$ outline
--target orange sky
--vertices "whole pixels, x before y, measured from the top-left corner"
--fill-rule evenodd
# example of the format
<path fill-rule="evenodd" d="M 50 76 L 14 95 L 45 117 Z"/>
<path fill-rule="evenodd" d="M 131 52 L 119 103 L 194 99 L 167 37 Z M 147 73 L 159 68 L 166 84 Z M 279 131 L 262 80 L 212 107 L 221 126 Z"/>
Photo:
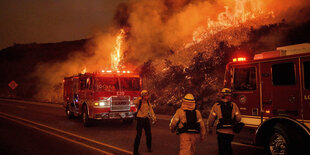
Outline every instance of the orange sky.
<path fill-rule="evenodd" d="M 117 5 L 122 2 L 126 2 L 129 0 L 62 0 L 58 1 L 52 0 L 0 0 L 0 50 L 7 47 L 11 46 L 15 43 L 21 44 L 26 43 L 46 43 L 66 41 L 82 39 L 91 37 L 95 33 L 102 30 L 113 22 L 113 18 Z"/>

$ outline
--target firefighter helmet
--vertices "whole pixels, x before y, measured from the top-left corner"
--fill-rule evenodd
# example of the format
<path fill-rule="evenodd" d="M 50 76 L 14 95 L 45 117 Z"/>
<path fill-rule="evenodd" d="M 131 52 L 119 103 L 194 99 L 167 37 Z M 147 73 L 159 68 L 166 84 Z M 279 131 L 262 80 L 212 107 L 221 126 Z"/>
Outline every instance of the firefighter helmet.
<path fill-rule="evenodd" d="M 183 99 L 184 102 L 193 102 L 194 103 L 195 102 L 194 97 L 192 94 L 188 93 L 188 95 L 187 93 Z"/>
<path fill-rule="evenodd" d="M 141 96 L 145 96 L 148 95 L 148 91 L 146 90 L 142 90 L 141 92 Z"/>
<path fill-rule="evenodd" d="M 224 96 L 228 96 L 232 95 L 232 93 L 231 89 L 227 88 L 224 88 L 221 90 L 221 94 Z"/>

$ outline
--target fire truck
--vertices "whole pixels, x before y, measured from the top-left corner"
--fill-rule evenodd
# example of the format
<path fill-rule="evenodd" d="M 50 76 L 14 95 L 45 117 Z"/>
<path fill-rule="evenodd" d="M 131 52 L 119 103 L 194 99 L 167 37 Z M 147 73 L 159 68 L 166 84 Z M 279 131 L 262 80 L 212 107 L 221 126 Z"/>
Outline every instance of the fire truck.
<path fill-rule="evenodd" d="M 246 124 L 241 133 L 237 136 L 241 142 L 254 144 L 260 146 L 264 146 L 269 153 L 274 154 L 293 154 L 310 146 L 310 73 L 310 43 L 304 43 L 282 47 L 279 47 L 274 51 L 265 52 L 255 55 L 253 60 L 249 60 L 245 57 L 241 57 L 233 58 L 232 62 L 228 63 L 226 66 L 224 81 L 224 86 L 232 89 L 233 95 L 232 99 L 238 106 L 242 115 L 242 122 Z"/>
<path fill-rule="evenodd" d="M 64 105 L 67 118 L 71 119 L 71 118 L 75 117 L 82 116 L 83 123 L 85 127 L 89 126 L 92 120 L 119 119 L 123 120 L 126 123 L 131 123 L 134 118 L 134 114 L 137 110 L 134 104 L 134 100 L 136 100 L 140 94 L 142 82 L 139 76 L 130 71 L 120 71 L 104 70 L 100 72 L 79 74 L 74 76 L 69 77 L 65 77 L 63 82 L 64 86 L 63 96 L 64 100 Z"/>

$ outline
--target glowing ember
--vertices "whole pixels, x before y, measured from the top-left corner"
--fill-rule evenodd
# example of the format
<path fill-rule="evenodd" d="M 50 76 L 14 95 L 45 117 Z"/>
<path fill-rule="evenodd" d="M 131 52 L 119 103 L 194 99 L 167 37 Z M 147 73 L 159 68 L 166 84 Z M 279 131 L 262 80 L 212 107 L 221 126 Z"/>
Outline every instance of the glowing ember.
<path fill-rule="evenodd" d="M 122 53 L 121 49 L 123 40 L 125 35 L 125 33 L 124 29 L 121 29 L 120 32 L 116 38 L 116 45 L 115 45 L 113 53 L 111 53 L 111 68 L 115 70 L 117 70 L 120 66 L 120 62 L 122 57 Z"/>

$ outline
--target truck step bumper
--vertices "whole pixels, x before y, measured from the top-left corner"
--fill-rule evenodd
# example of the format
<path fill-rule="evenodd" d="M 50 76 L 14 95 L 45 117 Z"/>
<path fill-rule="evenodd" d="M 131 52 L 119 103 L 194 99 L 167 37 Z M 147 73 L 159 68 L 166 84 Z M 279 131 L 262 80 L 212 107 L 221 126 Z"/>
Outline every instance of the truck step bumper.
<path fill-rule="evenodd" d="M 133 112 L 112 112 L 108 113 L 103 113 L 95 114 L 95 118 L 93 118 L 99 120 L 104 119 L 127 119 L 134 118 Z"/>

